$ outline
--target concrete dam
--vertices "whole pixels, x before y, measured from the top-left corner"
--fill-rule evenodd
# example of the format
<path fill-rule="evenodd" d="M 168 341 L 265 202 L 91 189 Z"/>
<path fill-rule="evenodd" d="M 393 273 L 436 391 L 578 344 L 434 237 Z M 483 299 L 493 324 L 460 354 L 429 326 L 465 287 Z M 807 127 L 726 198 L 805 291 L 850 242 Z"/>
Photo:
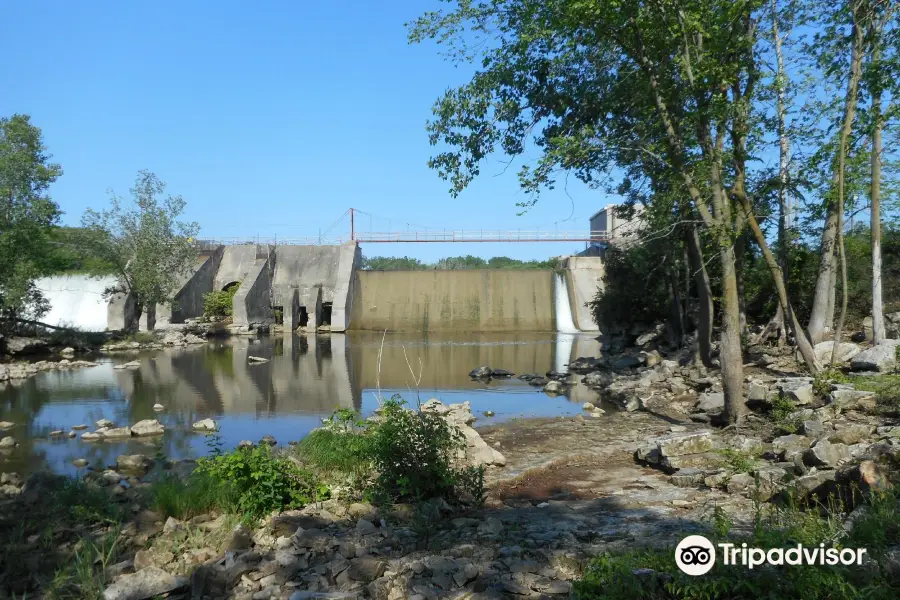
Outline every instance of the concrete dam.
<path fill-rule="evenodd" d="M 158 304 L 141 317 L 141 328 L 159 327 L 203 316 L 203 295 L 216 290 L 234 290 L 232 325 L 250 331 L 257 324 L 277 322 L 290 332 L 300 326 L 310 329 L 326 326 L 333 332 L 360 330 L 402 332 L 561 332 L 598 331 L 586 303 L 594 297 L 603 275 L 602 259 L 594 257 L 571 257 L 564 259 L 559 270 L 476 269 L 472 270 L 369 271 L 360 269 L 361 253 L 358 244 L 350 243 L 338 246 L 206 245 L 199 254 L 193 270 L 181 279 L 171 306 Z M 98 293 L 115 282 L 108 278 L 101 280 L 67 276 L 41 279 L 39 285 L 50 302 L 49 324 L 79 327 L 86 330 L 122 329 L 135 303 L 124 294 L 103 301 Z"/>

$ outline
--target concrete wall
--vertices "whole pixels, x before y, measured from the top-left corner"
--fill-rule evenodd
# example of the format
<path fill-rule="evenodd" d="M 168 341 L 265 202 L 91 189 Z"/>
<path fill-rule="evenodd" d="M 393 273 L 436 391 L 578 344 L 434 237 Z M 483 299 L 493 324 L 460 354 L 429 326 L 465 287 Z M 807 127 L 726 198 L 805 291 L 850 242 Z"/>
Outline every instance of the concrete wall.
<path fill-rule="evenodd" d="M 435 270 L 430 271 L 357 271 L 357 283 L 353 290 L 351 328 L 365 330 L 415 331 L 554 331 L 552 270 L 473 270 L 447 271 Z"/>
<path fill-rule="evenodd" d="M 338 268 L 336 273 L 331 322 L 331 330 L 335 332 L 342 332 L 350 328 L 354 294 L 354 290 L 358 283 L 357 273 L 360 267 L 362 255 L 359 246 L 354 242 L 341 246 Z"/>
<path fill-rule="evenodd" d="M 272 269 L 269 261 L 274 259 L 274 253 L 271 258 L 255 260 L 253 266 L 247 272 L 233 299 L 233 324 L 239 326 L 247 326 L 251 323 L 269 321 L 273 320 L 270 294 Z"/>
<path fill-rule="evenodd" d="M 256 273 L 257 248 L 255 244 L 226 246 L 225 248 L 214 281 L 215 290 L 221 290 L 229 284 L 235 282 L 241 282 L 248 277 L 251 272 Z"/>
<path fill-rule="evenodd" d="M 594 299 L 599 286 L 603 285 L 604 265 L 602 258 L 594 257 L 568 257 L 563 262 L 563 266 L 567 271 L 567 279 L 569 290 L 569 296 L 572 307 L 573 317 L 577 328 L 582 331 L 599 331 L 598 326 L 593 320 L 591 312 L 586 303 Z"/>
<path fill-rule="evenodd" d="M 215 281 L 224 254 L 225 246 L 220 246 L 201 255 L 201 261 L 199 266 L 182 284 L 180 289 L 174 297 L 174 305 L 169 315 L 169 321 L 173 323 L 182 323 L 188 318 L 195 318 L 203 315 L 203 295 L 216 290 Z M 160 319 L 160 309 L 157 307 L 157 323 Z"/>

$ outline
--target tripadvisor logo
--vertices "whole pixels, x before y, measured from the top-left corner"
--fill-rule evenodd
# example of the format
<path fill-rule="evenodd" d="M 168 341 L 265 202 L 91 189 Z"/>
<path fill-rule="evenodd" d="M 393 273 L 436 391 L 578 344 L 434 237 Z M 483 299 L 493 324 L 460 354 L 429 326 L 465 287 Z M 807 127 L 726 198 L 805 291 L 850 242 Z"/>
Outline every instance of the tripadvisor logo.
<path fill-rule="evenodd" d="M 766 549 L 750 547 L 744 542 L 739 546 L 729 543 L 716 544 L 722 553 L 722 564 L 729 566 L 741 565 L 751 569 L 764 565 L 811 565 L 834 566 L 839 564 L 847 566 L 852 565 L 860 566 L 867 551 L 863 548 L 826 548 L 823 543 L 816 547 L 806 547 L 801 544 L 787 548 L 778 548 Z M 681 571 L 692 576 L 703 575 L 712 569 L 716 561 L 716 551 L 712 542 L 702 535 L 692 535 L 681 540 L 675 551 L 675 561 Z"/>

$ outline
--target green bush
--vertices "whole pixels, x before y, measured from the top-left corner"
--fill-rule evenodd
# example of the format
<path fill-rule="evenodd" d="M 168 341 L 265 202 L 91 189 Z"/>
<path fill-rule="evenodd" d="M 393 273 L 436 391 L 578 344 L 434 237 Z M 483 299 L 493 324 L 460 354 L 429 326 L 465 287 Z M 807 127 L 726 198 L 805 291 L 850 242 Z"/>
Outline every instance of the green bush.
<path fill-rule="evenodd" d="M 328 496 L 328 488 L 321 483 L 315 475 L 300 468 L 287 458 L 274 456 L 268 445 L 261 445 L 255 448 L 242 448 L 227 454 L 220 454 L 199 460 L 197 469 L 192 477 L 208 477 L 224 492 L 237 511 L 249 517 L 259 517 L 277 509 L 299 508 Z"/>
<path fill-rule="evenodd" d="M 605 554 L 591 563 L 582 581 L 575 583 L 575 597 L 584 600 L 609 600 L 625 598 L 670 600 L 792 598 L 815 600 L 878 598 L 896 598 L 900 589 L 900 583 L 884 571 L 853 566 L 804 565 L 750 569 L 741 565 L 725 565 L 719 560 L 708 574 L 696 577 L 683 574 L 676 565 L 673 547 L 637 549 L 618 554 Z M 705 534 L 714 544 L 725 542 L 739 546 L 745 541 L 749 547 L 770 548 L 796 546 L 797 542 L 811 548 L 823 542 L 826 547 L 867 548 L 867 555 L 878 562 L 900 533 L 897 497 L 890 495 L 876 498 L 848 534 L 843 531 L 840 515 L 816 511 L 805 512 L 792 508 L 775 511 L 765 518 L 759 517 L 752 533 L 746 536 L 737 535 L 726 526 L 714 528 L 714 532 Z"/>
<path fill-rule="evenodd" d="M 800 427 L 800 419 L 790 416 L 797 411 L 797 407 L 795 403 L 788 398 L 778 396 L 772 401 L 770 415 L 775 426 L 776 433 L 780 435 L 791 434 L 796 433 Z"/>
<path fill-rule="evenodd" d="M 239 287 L 237 284 L 232 284 L 227 289 L 220 291 L 215 291 L 204 294 L 203 299 L 204 311 L 203 315 L 204 319 L 231 317 L 233 312 L 233 299 Z"/>
<path fill-rule="evenodd" d="M 848 383 L 849 379 L 844 373 L 836 369 L 826 369 L 815 375 L 813 382 L 813 391 L 816 397 L 824 398 L 830 395 L 832 383 Z"/>
<path fill-rule="evenodd" d="M 326 477 L 346 476 L 357 490 L 365 490 L 370 499 L 381 503 L 425 500 L 438 497 L 451 501 L 465 501 L 483 502 L 485 495 L 483 469 L 459 465 L 458 454 L 464 446 L 464 436 L 435 413 L 407 409 L 399 395 L 384 403 L 378 421 L 361 421 L 353 411 L 340 410 L 299 444 L 296 451 L 301 462 Z"/>

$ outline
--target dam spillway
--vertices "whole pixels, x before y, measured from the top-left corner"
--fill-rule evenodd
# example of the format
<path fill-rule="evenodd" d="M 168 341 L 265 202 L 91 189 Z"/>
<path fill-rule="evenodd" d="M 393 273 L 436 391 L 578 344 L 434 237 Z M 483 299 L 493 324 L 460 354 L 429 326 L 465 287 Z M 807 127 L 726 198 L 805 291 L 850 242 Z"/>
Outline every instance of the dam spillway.
<path fill-rule="evenodd" d="M 491 332 L 549 332 L 574 333 L 597 330 L 587 305 L 602 283 L 602 258 L 563 258 L 559 269 L 498 269 L 379 271 L 361 270 L 361 250 L 355 242 L 337 246 L 305 246 L 253 244 L 223 245 L 205 244 L 192 270 L 179 279 L 172 306 L 158 305 L 151 311 L 145 311 L 140 323 L 141 329 L 164 326 L 203 316 L 203 296 L 214 291 L 234 289 L 232 323 L 235 333 L 252 331 L 256 324 L 275 323 L 290 331 L 304 325 L 308 332 L 324 325 L 333 332 L 353 330 L 407 333 Z M 119 295 L 106 302 L 99 292 L 115 283 L 110 277 L 99 280 L 74 275 L 47 278 L 38 285 L 46 290 L 51 302 L 48 324 L 73 326 L 87 330 L 122 329 L 135 303 L 127 296 Z"/>

